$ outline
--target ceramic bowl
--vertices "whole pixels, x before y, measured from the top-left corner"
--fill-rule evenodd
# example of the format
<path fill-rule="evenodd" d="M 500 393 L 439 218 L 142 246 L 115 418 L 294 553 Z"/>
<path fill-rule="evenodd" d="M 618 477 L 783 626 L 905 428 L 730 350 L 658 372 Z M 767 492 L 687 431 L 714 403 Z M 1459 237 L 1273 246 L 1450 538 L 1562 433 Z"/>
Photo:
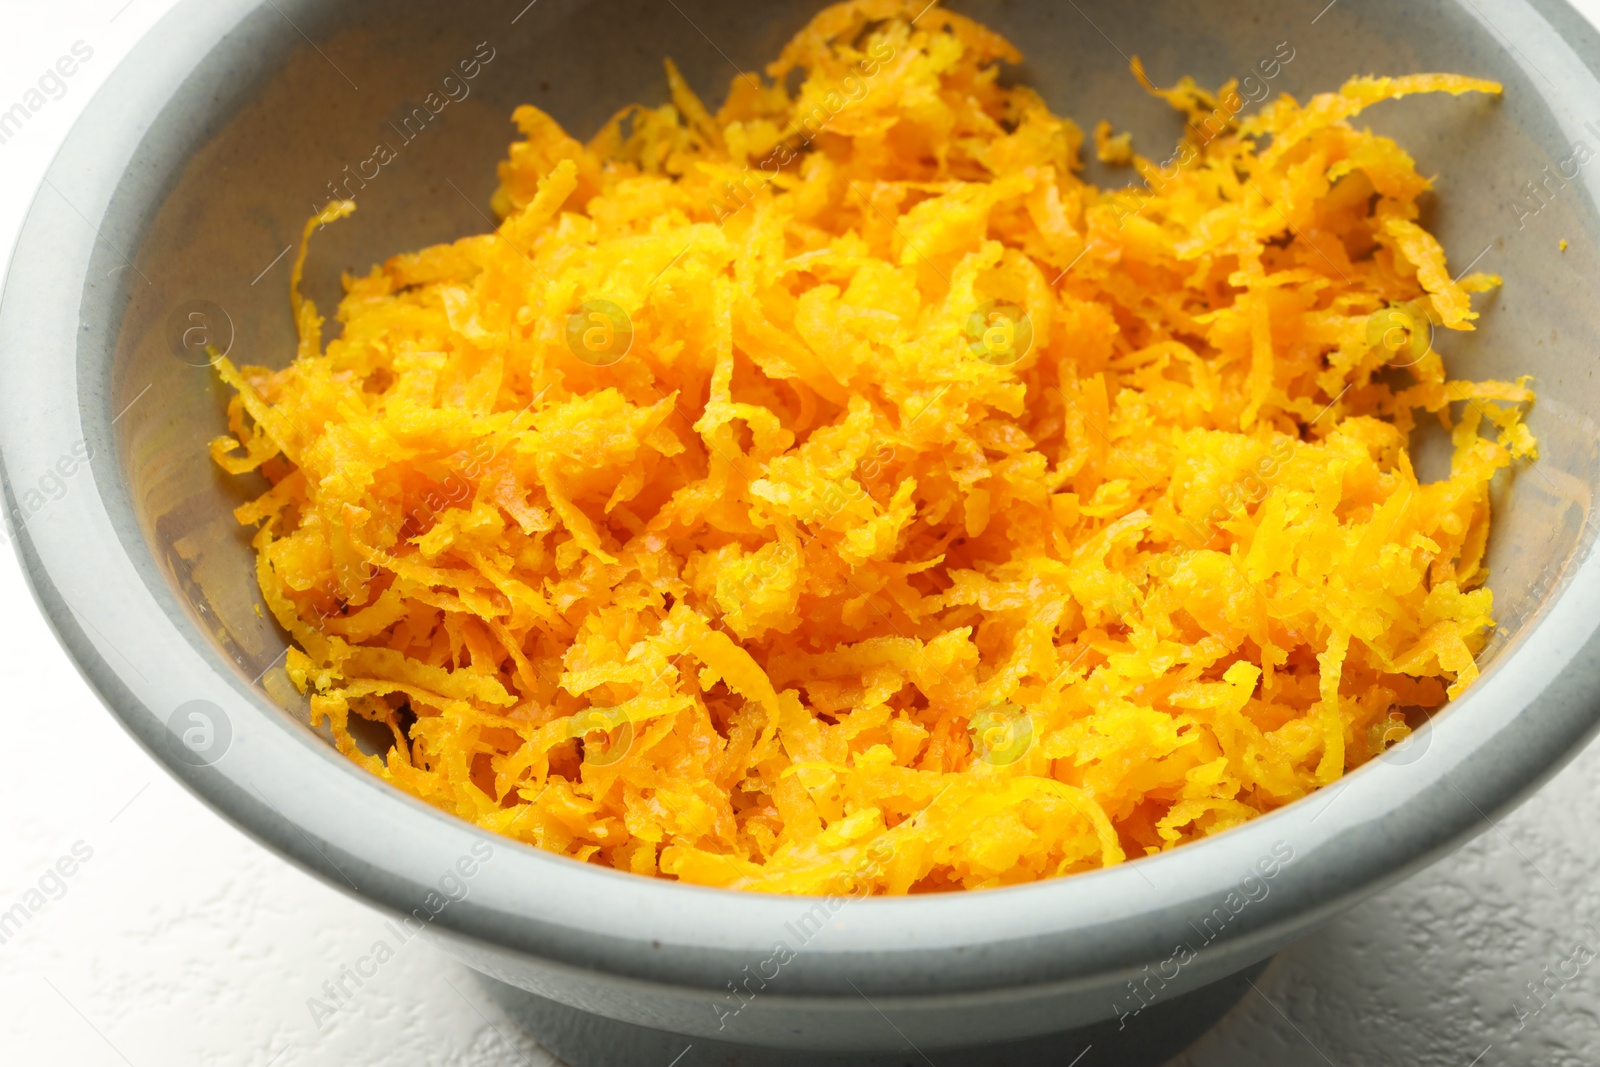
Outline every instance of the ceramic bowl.
<path fill-rule="evenodd" d="M 1015 888 L 902 899 L 802 899 L 733 893 L 617 874 L 496 838 L 391 789 L 337 754 L 315 730 L 282 671 L 285 636 L 260 613 L 247 536 L 229 510 L 259 488 L 221 474 L 206 456 L 227 399 L 193 342 L 208 339 L 240 362 L 282 365 L 293 350 L 287 275 L 303 220 L 337 188 L 355 193 L 359 214 L 318 237 L 306 285 L 325 309 L 337 302 L 339 272 L 488 227 L 487 202 L 517 103 L 535 102 L 584 137 L 624 102 L 663 100 L 665 54 L 713 101 L 737 69 L 757 69 L 818 5 L 717 0 L 492 0 L 472 5 L 403 0 L 184 0 L 126 57 L 72 130 L 26 218 L 0 309 L 0 451 L 13 536 L 41 605 L 84 674 L 128 730 L 204 801 L 281 855 L 428 936 L 499 983 L 492 987 L 573 1063 L 616 1063 L 717 1062 L 1025 1062 L 1040 1047 L 1075 1054 L 1060 1031 L 1177 1040 L 1161 1005 L 1226 1000 L 1239 985 L 1214 986 L 1481 830 L 1579 748 L 1600 715 L 1600 572 L 1591 556 L 1600 403 L 1595 152 L 1600 152 L 1600 38 L 1560 0 L 1337 0 L 1332 4 L 957 0 L 957 6 L 1019 42 L 1029 62 L 1017 71 L 1062 112 L 1132 130 L 1142 146 L 1174 143 L 1179 124 L 1128 75 L 1128 57 L 1139 55 L 1159 81 L 1244 79 L 1303 98 L 1358 73 L 1460 72 L 1504 81 L 1505 98 L 1419 96 L 1373 108 L 1360 121 L 1398 137 L 1439 185 L 1428 221 L 1456 265 L 1503 274 L 1506 287 L 1482 301 L 1479 330 L 1442 344 L 1456 378 L 1535 376 L 1540 462 L 1497 485 L 1490 563 L 1500 629 L 1482 657 L 1484 677 L 1409 742 L 1317 795 L 1210 840 L 1114 869 Z M 1423 472 L 1439 472 L 1436 442 L 1418 441 Z"/>

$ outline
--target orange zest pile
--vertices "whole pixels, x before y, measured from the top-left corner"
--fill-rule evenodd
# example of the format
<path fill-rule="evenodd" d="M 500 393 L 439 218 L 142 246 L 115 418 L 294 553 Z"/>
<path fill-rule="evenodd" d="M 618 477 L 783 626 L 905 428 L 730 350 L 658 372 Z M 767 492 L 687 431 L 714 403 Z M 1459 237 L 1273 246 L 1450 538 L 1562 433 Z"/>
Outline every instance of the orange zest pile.
<path fill-rule="evenodd" d="M 1474 328 L 1470 297 L 1500 282 L 1481 273 L 1453 281 L 1440 245 L 1416 220 L 1429 183 L 1397 143 L 1350 125 L 1362 108 L 1417 92 L 1499 93 L 1498 84 L 1449 75 L 1356 79 L 1303 105 L 1286 96 L 1244 115 L 1235 87 L 1153 89 L 1187 115 L 1185 139 L 1163 164 L 1102 132 L 1103 155 L 1137 169 L 1138 186 L 1104 190 L 1080 178 L 1081 129 L 997 76 L 1019 53 L 991 30 L 921 1 L 859 0 L 826 8 L 759 77 L 739 76 L 713 115 L 668 63 L 671 104 L 627 109 L 584 145 L 533 106 L 515 112 L 522 135 L 500 167 L 498 230 L 398 257 L 345 284 L 340 336 L 324 347 L 319 312 L 293 288 L 300 350 L 283 371 L 216 363 L 236 394 L 213 456 L 229 472 L 263 471 L 273 487 L 237 513 L 256 533 L 263 602 L 294 640 L 286 670 L 349 757 L 403 790 L 480 826 L 579 860 L 694 883 L 782 893 L 906 893 L 1012 884 L 1108 866 L 1227 829 L 1307 795 L 1382 751 L 1476 677 L 1475 657 L 1493 626 L 1483 564 L 1491 477 L 1536 452 L 1521 415 L 1533 398 L 1525 383 L 1450 381 L 1430 333 Z M 1454 434 L 1450 477 L 1421 484 L 1406 447 L 1417 418 L 1436 419 Z M 341 201 L 311 220 L 306 235 L 354 209 Z"/>

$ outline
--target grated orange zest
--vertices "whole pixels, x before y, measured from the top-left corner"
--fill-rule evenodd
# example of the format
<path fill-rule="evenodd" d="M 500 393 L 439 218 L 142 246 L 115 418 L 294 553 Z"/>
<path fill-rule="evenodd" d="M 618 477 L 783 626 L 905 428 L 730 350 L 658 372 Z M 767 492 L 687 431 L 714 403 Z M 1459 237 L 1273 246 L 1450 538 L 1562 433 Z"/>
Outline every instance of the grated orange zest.
<path fill-rule="evenodd" d="M 1092 138 L 1101 159 L 1132 163 L 1144 187 L 1101 190 L 1080 178 L 1084 134 L 1031 90 L 998 80 L 1015 47 L 962 15 L 899 0 L 855 0 L 824 9 L 758 78 L 736 78 L 714 114 L 668 63 L 669 104 L 625 109 L 585 145 L 530 105 L 499 174 L 497 230 L 394 258 L 346 284 L 334 341 L 293 273 L 299 352 L 283 371 L 216 363 L 235 394 L 213 456 L 231 474 L 262 470 L 273 488 L 236 514 L 253 525 L 263 601 L 293 640 L 287 671 L 347 756 L 399 788 L 487 829 L 585 862 L 707 885 L 783 893 L 904 893 L 1007 885 L 1104 867 L 1220 832 L 1303 797 L 1373 757 L 1470 684 L 1492 620 L 1484 563 L 1491 478 L 1537 452 L 1521 416 L 1533 398 L 1526 382 L 1456 382 L 1422 332 L 1473 329 L 1472 296 L 1500 282 L 1487 274 L 1453 280 L 1439 242 L 1419 224 L 1418 199 L 1433 186 L 1395 142 L 1350 125 L 1363 108 L 1415 92 L 1499 93 L 1498 84 L 1450 75 L 1358 79 L 1302 104 L 1285 96 L 1242 119 L 1236 91 L 1147 87 L 1196 119 L 1170 161 L 1149 161 L 1103 124 Z M 1419 482 L 1406 446 L 1420 413 L 1454 434 L 1449 477 Z M 341 201 L 310 220 L 305 236 L 354 209 Z"/>

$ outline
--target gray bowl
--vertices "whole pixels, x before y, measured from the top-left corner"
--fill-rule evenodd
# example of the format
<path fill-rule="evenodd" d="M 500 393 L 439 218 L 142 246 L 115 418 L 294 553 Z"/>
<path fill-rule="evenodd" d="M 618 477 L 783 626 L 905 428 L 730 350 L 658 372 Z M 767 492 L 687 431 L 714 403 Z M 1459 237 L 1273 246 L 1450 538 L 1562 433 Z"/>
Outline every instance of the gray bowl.
<path fill-rule="evenodd" d="M 522 1014 L 574 1062 L 666 1062 L 657 1052 L 695 1044 L 694 1061 L 904 1060 L 1106 1023 L 1096 1034 L 1155 1029 L 1160 1007 L 1249 967 L 1353 903 L 1475 835 L 1579 748 L 1598 718 L 1600 583 L 1588 520 L 1598 482 L 1600 308 L 1590 294 L 1600 228 L 1591 151 L 1600 150 L 1600 37 L 1558 0 L 1348 0 L 1303 4 L 1056 3 L 972 0 L 959 6 L 1017 40 L 1031 60 L 1021 72 L 1063 112 L 1132 129 L 1146 149 L 1176 139 L 1177 121 L 1132 84 L 1124 55 L 1140 54 L 1158 81 L 1243 77 L 1287 41 L 1294 54 L 1269 87 L 1303 97 L 1356 73 L 1449 70 L 1503 80 L 1505 99 L 1418 97 L 1376 108 L 1362 120 L 1399 137 L 1441 187 L 1430 221 L 1454 259 L 1507 277 L 1474 335 L 1450 337 L 1445 358 L 1457 378 L 1536 376 L 1541 462 L 1498 486 L 1490 562 L 1501 630 L 1483 656 L 1484 678 L 1409 743 L 1314 797 L 1205 842 L 1107 871 L 1005 890 L 888 900 L 824 900 L 745 895 L 624 876 L 493 837 L 396 792 L 343 759 L 316 733 L 280 668 L 285 636 L 259 614 L 247 538 L 228 511 L 260 488 L 215 470 L 204 446 L 220 429 L 225 394 L 182 335 L 195 327 L 241 362 L 283 364 L 292 349 L 285 251 L 333 183 L 356 193 L 361 212 L 319 237 L 307 286 L 326 310 L 337 300 L 337 272 L 486 227 L 485 206 L 516 103 L 535 101 L 584 136 L 623 102 L 662 99 L 661 56 L 676 56 L 692 82 L 716 100 L 735 66 L 754 69 L 816 9 L 811 3 L 754 8 L 720 0 L 492 1 L 467 8 L 418 0 L 185 0 L 160 22 L 109 79 L 68 138 L 26 218 L 0 310 L 0 457 L 18 550 L 43 608 L 84 674 L 128 730 L 196 794 L 278 853 L 431 937 L 510 991 L 527 991 Z M 494 55 L 425 123 L 414 113 L 463 60 Z M 396 149 L 393 161 L 372 167 L 377 142 Z"/>

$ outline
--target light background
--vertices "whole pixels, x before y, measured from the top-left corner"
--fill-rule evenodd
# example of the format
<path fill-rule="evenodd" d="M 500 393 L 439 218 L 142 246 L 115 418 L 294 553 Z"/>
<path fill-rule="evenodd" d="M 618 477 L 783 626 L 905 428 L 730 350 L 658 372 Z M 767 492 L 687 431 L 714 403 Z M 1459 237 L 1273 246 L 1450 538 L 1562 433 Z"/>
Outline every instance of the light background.
<path fill-rule="evenodd" d="M 476 988 L 467 970 L 419 939 L 411 941 L 319 1031 L 305 1003 L 383 933 L 381 916 L 288 865 L 235 830 L 172 782 L 120 729 L 81 680 L 39 615 L 8 546 L 0 557 L 0 912 L 8 908 L 79 841 L 93 854 L 21 932 L 0 946 L 0 1064 L 148 1067 L 203 1063 L 242 1067 L 320 1067 L 453 1065 L 551 1067 L 553 1060 L 518 1032 Z M 1370 901 L 1279 956 L 1236 1009 L 1172 1067 L 1274 1067 L 1299 1064 L 1588 1067 L 1600 1061 L 1600 970 L 1589 964 L 1520 1023 L 1515 1003 L 1533 1009 L 1526 984 L 1555 973 L 1579 943 L 1600 953 L 1600 846 L 1600 747 L 1592 747 L 1531 801 L 1453 856 Z M 78 40 L 94 48 L 93 57 L 0 153 L 0 248 L 8 256 L 34 190 L 72 122 L 118 61 L 157 21 L 173 0 L 0 0 L 0 111 L 19 99 Z M 1600 15 L 1600 0 L 1582 0 L 1587 15 Z"/>

